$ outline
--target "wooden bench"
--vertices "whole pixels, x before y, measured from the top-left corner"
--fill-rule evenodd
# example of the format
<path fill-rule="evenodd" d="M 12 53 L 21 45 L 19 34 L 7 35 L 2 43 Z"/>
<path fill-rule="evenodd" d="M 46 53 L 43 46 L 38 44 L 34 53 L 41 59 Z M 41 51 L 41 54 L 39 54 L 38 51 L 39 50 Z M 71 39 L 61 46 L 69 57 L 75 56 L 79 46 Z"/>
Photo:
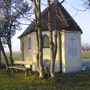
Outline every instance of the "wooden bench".
<path fill-rule="evenodd" d="M 21 70 L 25 71 L 25 76 L 27 76 L 29 72 L 30 71 L 32 75 L 32 68 L 33 62 L 31 61 L 14 61 L 14 66 L 10 66 L 8 67 L 11 71 L 13 73 L 15 69 L 17 73 L 17 70 Z M 30 67 L 26 67 L 25 65 L 30 65 Z"/>

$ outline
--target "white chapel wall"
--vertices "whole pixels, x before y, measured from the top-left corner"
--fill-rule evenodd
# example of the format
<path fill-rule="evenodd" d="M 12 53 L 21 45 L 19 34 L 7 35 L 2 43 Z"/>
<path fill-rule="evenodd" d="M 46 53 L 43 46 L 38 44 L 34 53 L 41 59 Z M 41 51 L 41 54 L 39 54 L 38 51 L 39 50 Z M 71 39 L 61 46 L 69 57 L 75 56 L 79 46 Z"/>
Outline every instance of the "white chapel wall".
<path fill-rule="evenodd" d="M 66 72 L 70 72 L 77 71 L 81 69 L 81 59 L 80 55 L 81 57 L 80 53 L 81 55 L 80 50 L 80 45 L 81 41 L 80 32 L 76 32 L 72 34 L 72 32 L 62 32 L 61 34 L 62 42 L 61 40 L 62 44 L 62 71 L 66 73 Z M 21 38 L 21 43 L 23 40 L 24 44 L 24 58 L 25 60 L 29 60 L 34 62 L 33 69 L 35 71 L 37 71 L 37 63 L 36 65 L 37 61 L 36 62 L 37 47 L 36 36 L 35 32 L 33 32 Z M 71 37 L 68 36 L 72 36 L 76 38 L 72 38 L 76 40 L 75 44 L 75 48 L 76 48 L 78 49 L 74 49 L 72 50 L 71 48 L 72 52 L 74 50 L 76 50 L 77 52 L 74 51 L 74 52 L 70 54 L 69 50 L 71 46 L 70 47 L 71 43 L 70 40 L 69 42 L 70 38 L 69 40 L 67 39 Z M 59 58 L 58 51 L 59 53 L 58 48 L 57 46 L 57 53 L 55 65 L 55 70 L 57 73 L 60 69 L 60 62 L 58 56 Z M 44 48 L 43 51 L 43 59 L 47 59 L 50 60 L 50 49 L 48 48 Z M 31 49 L 28 48 L 28 38 L 31 37 Z M 50 32 L 46 31 L 42 33 L 45 34 L 49 35 L 49 33 Z M 74 46 L 74 42 L 72 42 L 72 43 Z M 74 54 L 77 56 L 74 56 L 72 54 Z M 73 56 L 71 57 L 69 56 L 71 55 Z M 58 43 L 58 38 L 57 41 Z"/>
<path fill-rule="evenodd" d="M 64 40 L 62 40 L 62 51 L 63 55 L 62 53 L 63 67 L 63 72 L 66 72 L 64 73 L 69 72 L 80 71 L 81 69 L 81 62 L 82 64 L 81 59 L 81 50 L 80 52 L 81 48 L 81 36 L 80 32 L 63 32 Z"/>
<path fill-rule="evenodd" d="M 24 36 L 20 39 L 20 43 L 21 45 L 20 46 L 22 47 L 22 44 L 21 44 L 23 41 L 24 45 L 24 60 L 29 61 L 33 61 L 33 56 L 32 55 L 33 51 L 32 47 L 34 46 L 32 45 L 31 44 L 31 49 L 29 49 L 29 42 L 28 41 L 30 36 L 31 40 L 32 43 L 32 34 L 26 34 L 28 35 Z M 22 51 L 20 51 L 21 53 L 22 55 Z"/>
<path fill-rule="evenodd" d="M 37 69 L 37 64 L 36 66 L 37 61 L 36 60 L 37 48 L 36 35 L 36 33 L 34 32 L 32 32 L 32 38 L 33 50 L 33 54 L 32 52 L 33 58 L 33 63 L 34 61 L 33 70 L 36 71 Z M 50 48 L 43 48 L 43 59 L 46 59 L 50 60 Z M 59 64 L 60 66 L 60 63 L 58 59 L 58 51 L 57 49 L 57 53 L 55 65 L 55 71 L 58 72 L 59 72 L 60 68 Z M 43 31 L 42 34 L 43 36 L 45 34 L 49 36 L 49 32 L 47 31 Z M 58 47 L 57 46 L 57 48 L 58 48 Z"/>

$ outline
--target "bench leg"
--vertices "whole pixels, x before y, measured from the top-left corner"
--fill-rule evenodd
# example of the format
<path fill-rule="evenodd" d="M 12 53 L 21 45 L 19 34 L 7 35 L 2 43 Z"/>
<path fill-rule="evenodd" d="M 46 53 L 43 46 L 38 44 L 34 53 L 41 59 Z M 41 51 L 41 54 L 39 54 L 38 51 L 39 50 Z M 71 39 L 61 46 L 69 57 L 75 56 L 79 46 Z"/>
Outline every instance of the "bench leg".
<path fill-rule="evenodd" d="M 32 76 L 32 64 L 30 67 L 30 73 Z"/>
<path fill-rule="evenodd" d="M 14 73 L 14 69 L 11 69 L 11 73 Z"/>
<path fill-rule="evenodd" d="M 28 70 L 25 71 L 25 76 L 29 75 L 28 74 Z"/>
<path fill-rule="evenodd" d="M 18 72 L 17 68 L 15 71 Z"/>
<path fill-rule="evenodd" d="M 32 76 L 32 70 L 31 68 L 30 73 Z"/>

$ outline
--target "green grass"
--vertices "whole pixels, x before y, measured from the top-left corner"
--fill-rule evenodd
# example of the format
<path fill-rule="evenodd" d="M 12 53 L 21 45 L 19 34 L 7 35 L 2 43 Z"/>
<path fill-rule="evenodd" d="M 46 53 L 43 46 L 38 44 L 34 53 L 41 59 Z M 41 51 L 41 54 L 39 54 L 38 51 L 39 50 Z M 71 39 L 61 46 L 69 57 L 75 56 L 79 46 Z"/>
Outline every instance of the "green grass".
<path fill-rule="evenodd" d="M 40 79 L 37 75 L 36 73 L 32 73 L 34 74 L 30 76 L 30 75 L 26 77 L 25 78 L 23 70 L 22 72 L 20 72 L 11 74 L 10 71 L 3 69 L 5 66 L 1 64 L 0 67 L 1 71 L 0 69 L 0 90 L 90 90 L 90 71 L 81 72 L 75 73 L 64 74 L 56 73 L 56 78 L 54 79 L 50 78 L 46 79 Z M 20 59 L 21 57 L 20 53 L 13 53 L 14 60 L 15 59 Z M 90 52 L 83 52 L 82 55 L 82 57 L 90 57 Z M 9 57 L 9 55 L 7 52 L 7 56 Z M 3 56 L 2 58 L 4 59 Z"/>
<path fill-rule="evenodd" d="M 20 52 L 13 52 L 13 59 L 16 60 L 21 60 L 21 56 Z M 90 52 L 81 52 L 81 57 L 84 58 L 90 58 Z M 2 54 L 1 58 L 2 56 L 2 60 L 4 60 L 4 56 Z M 9 59 L 9 53 L 6 53 L 6 54 Z M 2 61 L 2 63 L 5 63 L 5 61 Z"/>
<path fill-rule="evenodd" d="M 5 69 L 5 64 L 1 64 L 0 62 L 0 70 L 3 69 Z"/>
<path fill-rule="evenodd" d="M 20 52 L 13 52 L 13 59 L 18 60 L 22 59 L 21 58 L 21 56 Z M 7 52 L 6 54 L 9 60 L 9 53 Z M 1 56 L 2 54 L 2 59 L 4 59 L 4 57 L 2 53 Z"/>
<path fill-rule="evenodd" d="M 20 52 L 13 52 L 13 58 L 16 60 L 20 60 L 21 58 L 21 56 Z M 81 57 L 84 58 L 90 58 L 90 52 L 81 52 Z M 6 53 L 6 54 L 9 59 L 9 53 Z M 2 59 L 4 59 L 3 55 L 2 54 Z"/>
<path fill-rule="evenodd" d="M 24 72 L 20 72 L 11 74 L 9 71 L 5 70 L 0 70 L 0 90 L 89 90 L 90 88 L 90 71 L 80 72 L 76 73 L 62 74 L 58 73 L 56 74 L 56 78 L 54 79 L 50 78 L 46 79 L 40 79 L 37 75 L 36 73 L 32 73 L 34 74 L 30 76 L 30 75 L 26 77 L 24 76 Z"/>
<path fill-rule="evenodd" d="M 90 58 L 90 52 L 82 52 L 81 55 L 82 58 Z"/>

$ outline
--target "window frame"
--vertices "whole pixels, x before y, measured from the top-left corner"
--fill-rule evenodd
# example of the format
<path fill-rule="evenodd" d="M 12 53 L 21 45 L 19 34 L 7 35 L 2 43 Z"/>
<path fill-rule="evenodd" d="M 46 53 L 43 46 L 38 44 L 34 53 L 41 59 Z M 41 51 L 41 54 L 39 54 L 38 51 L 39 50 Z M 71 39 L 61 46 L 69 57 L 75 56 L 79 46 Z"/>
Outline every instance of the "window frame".
<path fill-rule="evenodd" d="M 29 37 L 28 42 L 28 48 L 31 49 L 31 37 Z"/>
<path fill-rule="evenodd" d="M 45 34 L 41 37 L 43 37 L 43 43 L 42 41 L 43 45 L 43 49 L 44 48 L 49 48 L 49 36 L 46 34 Z M 48 37 L 48 46 L 46 47 L 44 45 L 44 38 L 47 37 Z"/>

